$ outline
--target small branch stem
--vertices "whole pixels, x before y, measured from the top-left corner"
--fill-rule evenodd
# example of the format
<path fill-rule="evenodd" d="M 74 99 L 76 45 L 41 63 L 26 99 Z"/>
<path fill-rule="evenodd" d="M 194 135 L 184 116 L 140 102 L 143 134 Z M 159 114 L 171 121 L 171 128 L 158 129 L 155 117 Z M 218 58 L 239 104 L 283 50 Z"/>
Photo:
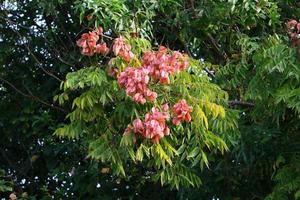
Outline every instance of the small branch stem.
<path fill-rule="evenodd" d="M 20 32 L 12 28 L 10 29 L 15 32 L 20 38 L 22 40 L 25 47 L 28 51 L 32 57 L 36 62 L 37 63 L 39 68 L 41 68 L 43 72 L 61 82 L 62 82 L 62 80 L 50 72 L 45 69 L 42 65 L 42 64 L 39 60 L 34 54 L 26 43 L 24 40 L 23 42 L 22 35 L 19 33 Z M 0 16 L 0 18 L 4 19 L 6 21 L 10 24 L 14 24 L 18 26 L 20 25 L 7 18 Z"/>
<path fill-rule="evenodd" d="M 229 100 L 228 103 L 230 106 L 234 106 L 238 105 L 241 106 L 254 107 L 255 105 L 255 104 L 250 102 L 246 102 L 234 100 Z"/>
<path fill-rule="evenodd" d="M 18 93 L 25 97 L 29 98 L 33 100 L 43 104 L 47 106 L 60 111 L 64 113 L 68 113 L 67 111 L 62 108 L 49 103 L 45 101 L 34 95 L 33 94 L 29 89 L 28 87 L 25 87 L 29 94 L 27 94 L 23 92 L 13 85 L 13 84 L 6 80 L 0 77 L 0 80 L 8 85 L 12 88 Z"/>

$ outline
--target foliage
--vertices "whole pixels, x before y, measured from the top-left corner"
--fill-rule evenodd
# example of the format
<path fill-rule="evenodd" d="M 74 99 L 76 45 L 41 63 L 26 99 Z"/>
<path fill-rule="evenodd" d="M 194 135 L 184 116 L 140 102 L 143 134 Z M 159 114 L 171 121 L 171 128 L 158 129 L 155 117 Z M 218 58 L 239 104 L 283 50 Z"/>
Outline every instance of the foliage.
<path fill-rule="evenodd" d="M 4 178 L 5 173 L 2 169 L 0 172 L 0 179 L 1 177 L 0 182 L 0 192 L 5 192 L 12 191 L 12 182 L 5 180 L 5 176 Z"/>
<path fill-rule="evenodd" d="M 290 199 L 294 198 L 295 199 L 299 199 L 300 184 L 299 179 L 298 179 L 294 177 L 299 177 L 299 158 L 296 157 L 292 157 L 289 163 L 279 168 L 274 177 L 274 179 L 277 183 L 275 187 L 274 186 L 274 191 L 265 199 Z M 283 162 L 284 162 L 284 158 L 283 157 L 279 157 L 276 163 L 277 164 L 276 168 L 277 167 Z"/>
<path fill-rule="evenodd" d="M 226 115 L 225 109 L 222 105 L 226 106 L 227 94 L 215 85 L 210 83 L 208 77 L 201 72 L 203 66 L 198 61 L 191 59 L 187 72 L 180 72 L 172 77 L 170 85 L 161 85 L 156 82 L 150 85 L 152 90 L 159 92 L 156 100 L 152 103 L 147 103 L 143 106 L 139 105 L 126 96 L 117 83 L 116 79 L 108 76 L 104 66 L 93 65 L 68 74 L 66 80 L 62 86 L 65 92 L 56 97 L 63 105 L 69 96 L 73 97 L 72 110 L 67 117 L 71 123 L 56 130 L 55 135 L 61 138 L 80 139 L 86 141 L 89 149 L 89 157 L 103 162 L 111 167 L 114 174 L 125 176 L 127 170 L 125 165 L 131 162 L 144 165 L 152 174 L 155 179 L 160 179 L 161 184 L 168 183 L 173 187 L 186 186 L 199 186 L 201 180 L 189 170 L 191 166 L 208 166 L 207 150 L 215 152 L 219 150 L 222 154 L 229 149 L 220 136 L 227 138 L 226 134 L 234 130 L 236 126 L 234 115 Z M 139 118 L 153 106 L 158 107 L 164 103 L 172 104 L 182 98 L 187 99 L 193 108 L 191 124 L 183 124 L 176 127 L 171 127 L 170 137 L 165 137 L 155 144 L 143 139 L 133 145 L 133 134 L 123 134 L 126 127 L 135 118 Z M 141 51 L 148 50 L 148 44 L 142 39 L 130 37 L 128 43 L 136 44 L 131 50 L 136 56 Z M 129 61 L 131 66 L 140 66 L 139 58 L 133 58 Z M 116 67 L 118 71 L 126 66 L 126 62 L 122 61 Z M 118 57 L 116 59 L 122 60 Z"/>
<path fill-rule="evenodd" d="M 150 197 L 154 199 L 299 199 L 299 135 L 300 131 L 299 116 L 300 111 L 299 96 L 299 49 L 296 29 L 290 29 L 286 23 L 300 18 L 299 2 L 295 0 L 230 0 L 180 1 L 170 0 L 132 0 L 82 0 L 78 1 L 60 0 L 49 1 L 41 0 L 9 1 L 0 2 L 0 129 L 1 133 L 0 150 L 0 168 L 5 171 L 4 181 L 19 198 L 44 199 L 54 198 L 59 199 L 118 199 L 146 199 Z M 106 55 L 82 56 L 76 42 L 83 34 L 100 26 L 104 27 L 104 36 L 99 39 L 100 44 L 106 42 L 108 47 L 114 46 L 112 40 L 122 34 L 136 56 L 130 63 L 134 68 L 138 68 L 145 52 L 156 49 L 161 45 L 168 47 L 170 55 L 175 50 L 189 54 L 189 67 L 181 73 L 170 75 L 170 85 L 163 85 L 150 81 L 149 89 L 158 93 L 157 101 L 140 105 L 133 101 L 118 84 L 116 78 L 108 75 L 113 65 L 123 72 L 128 64 L 119 56 L 108 66 L 113 53 Z M 171 134 L 162 138 L 154 145 L 151 140 L 138 136 L 134 144 L 134 133 L 123 136 L 124 130 L 138 117 L 144 121 L 144 116 L 154 106 L 160 108 L 166 101 L 171 107 L 179 100 L 178 93 L 193 107 L 191 123 L 185 122 L 178 126 L 172 125 L 171 119 L 165 123 L 171 130 Z M 0 192 L 1 197 L 8 198 L 12 191 Z"/>

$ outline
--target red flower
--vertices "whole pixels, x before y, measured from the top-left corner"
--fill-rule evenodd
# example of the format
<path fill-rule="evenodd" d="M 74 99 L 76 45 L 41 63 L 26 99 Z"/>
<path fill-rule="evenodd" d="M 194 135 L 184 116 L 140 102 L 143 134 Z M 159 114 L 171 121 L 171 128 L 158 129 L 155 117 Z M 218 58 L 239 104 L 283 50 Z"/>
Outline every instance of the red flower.
<path fill-rule="evenodd" d="M 189 122 L 191 121 L 191 117 L 190 114 L 192 111 L 192 107 L 188 105 L 185 99 L 183 99 L 179 101 L 173 106 L 173 110 L 174 116 L 173 121 L 172 119 L 173 124 L 178 125 L 183 121 Z"/>
<path fill-rule="evenodd" d="M 108 74 L 112 77 L 117 77 L 119 72 L 117 68 L 113 67 L 110 67 L 108 70 Z"/>
<path fill-rule="evenodd" d="M 86 19 L 89 21 L 91 21 L 93 19 L 93 15 L 89 15 L 85 17 L 87 18 Z"/>
<path fill-rule="evenodd" d="M 131 133 L 132 131 L 132 126 L 129 126 L 125 129 L 124 134 L 125 135 L 127 135 Z"/>

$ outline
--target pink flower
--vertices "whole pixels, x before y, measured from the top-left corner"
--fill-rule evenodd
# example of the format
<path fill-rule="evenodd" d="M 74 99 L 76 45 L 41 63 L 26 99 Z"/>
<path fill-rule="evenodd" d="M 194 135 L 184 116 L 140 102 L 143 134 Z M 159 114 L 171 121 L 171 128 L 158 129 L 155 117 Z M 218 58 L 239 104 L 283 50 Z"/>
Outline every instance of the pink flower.
<path fill-rule="evenodd" d="M 113 51 L 116 56 L 120 56 L 124 61 L 129 62 L 134 56 L 134 55 L 131 51 L 131 46 L 128 44 L 126 44 L 124 39 L 123 36 L 119 36 L 121 37 L 115 39 L 113 45 Z"/>
<path fill-rule="evenodd" d="M 156 52 L 146 52 L 143 57 L 143 64 L 142 62 L 143 67 L 149 70 L 150 74 L 150 75 L 154 80 L 158 80 L 162 84 L 169 84 L 170 82 L 169 76 L 173 74 L 177 73 L 183 70 L 187 67 L 188 63 L 186 57 L 184 56 L 179 52 L 175 51 L 172 55 L 167 53 L 167 48 L 162 46 L 160 46 L 158 51 Z"/>
<path fill-rule="evenodd" d="M 133 129 L 135 133 L 143 134 L 144 132 L 144 127 L 143 122 L 139 119 L 135 119 L 133 122 Z"/>
<path fill-rule="evenodd" d="M 124 72 L 122 72 L 118 78 L 118 82 L 120 87 L 125 88 L 127 95 L 132 97 L 134 101 L 143 104 L 148 100 L 153 102 L 157 97 L 157 93 L 150 90 L 148 86 L 150 80 L 150 76 L 153 80 L 159 80 L 159 83 L 164 84 L 169 84 L 170 80 L 169 76 L 175 73 L 177 73 L 185 69 L 188 64 L 186 57 L 179 52 L 175 51 L 172 55 L 167 53 L 167 47 L 160 46 L 158 52 L 145 52 L 143 59 L 142 66 L 138 68 L 127 67 Z M 126 45 L 122 36 L 121 36 L 114 41 L 113 51 L 116 55 L 120 55 L 122 57 L 123 53 L 120 52 L 126 52 L 123 47 Z M 111 61 L 108 63 L 112 63 L 112 59 Z"/>
<path fill-rule="evenodd" d="M 287 28 L 290 29 L 296 28 L 294 27 L 296 26 L 298 22 L 295 20 L 291 20 L 287 22 Z"/>
<path fill-rule="evenodd" d="M 127 67 L 124 72 L 122 72 L 118 78 L 118 83 L 120 87 L 125 88 L 126 92 L 127 95 L 132 97 L 134 101 L 135 101 L 142 104 L 146 103 L 146 98 L 150 101 L 155 101 L 157 94 L 149 89 L 148 87 L 149 79 L 148 71 L 146 69 L 142 68 L 137 68 Z"/>
<path fill-rule="evenodd" d="M 297 36 L 298 34 L 294 32 L 290 34 L 291 39 L 293 40 L 297 40 Z"/>
<path fill-rule="evenodd" d="M 296 46 L 299 46 L 300 44 L 300 36 L 299 38 L 300 34 L 299 35 L 300 31 L 300 22 L 298 22 L 295 20 L 291 20 L 287 22 L 288 33 L 289 33 L 291 39 Z"/>
<path fill-rule="evenodd" d="M 145 116 L 145 119 L 144 124 L 145 128 L 144 137 L 147 138 L 152 139 L 152 140 L 154 143 L 158 142 L 160 138 L 164 137 L 165 135 L 169 135 L 170 131 L 168 127 L 166 125 L 166 120 L 170 119 L 169 118 L 169 113 L 165 112 L 160 112 L 158 108 L 153 107 L 151 110 L 151 113 L 147 113 Z"/>
<path fill-rule="evenodd" d="M 300 31 L 300 23 L 297 23 L 297 27 L 296 25 L 297 29 L 298 34 Z"/>
<path fill-rule="evenodd" d="M 106 44 L 107 43 L 103 43 L 101 44 L 97 44 L 96 47 L 95 53 L 101 54 L 105 56 L 106 55 L 109 53 L 109 49 Z"/>
<path fill-rule="evenodd" d="M 191 117 L 190 113 L 192 112 L 192 107 L 188 105 L 185 99 L 183 99 L 179 101 L 173 106 L 173 110 L 174 116 L 173 121 L 172 119 L 173 124 L 178 125 L 183 121 L 189 122 L 191 121 Z"/>
<path fill-rule="evenodd" d="M 106 43 L 101 44 L 97 44 L 98 39 L 99 41 L 99 36 L 102 36 L 103 34 L 103 29 L 102 27 L 98 27 L 95 31 L 87 33 L 82 34 L 80 39 L 76 42 L 79 47 L 81 48 L 81 54 L 88 56 L 92 56 L 96 53 L 104 55 L 107 55 L 109 51 L 109 49 L 106 45 Z"/>
<path fill-rule="evenodd" d="M 131 133 L 132 131 L 132 126 L 129 126 L 125 129 L 124 134 L 125 135 L 127 135 Z"/>
<path fill-rule="evenodd" d="M 114 67 L 110 67 L 108 70 L 108 75 L 112 77 L 117 77 L 119 73 L 118 69 Z"/>
<path fill-rule="evenodd" d="M 78 40 L 77 41 L 77 46 L 81 47 L 81 54 L 88 56 L 93 56 L 95 52 L 96 46 L 97 41 L 99 40 L 99 36 L 94 32 L 88 32 L 90 33 L 86 33 L 82 34 L 80 39 Z"/>
<path fill-rule="evenodd" d="M 163 110 L 164 111 L 166 111 L 164 112 L 168 111 L 169 107 L 167 103 L 166 103 L 161 106 Z"/>
<path fill-rule="evenodd" d="M 142 137 L 146 138 L 151 139 L 153 143 L 156 143 L 163 137 L 170 134 L 170 130 L 167 126 L 165 121 L 169 119 L 169 113 L 165 112 L 160 112 L 158 108 L 153 107 L 149 113 L 146 113 L 144 122 L 143 122 L 139 119 L 137 119 L 133 121 L 133 129 L 134 133 Z"/>
<path fill-rule="evenodd" d="M 152 102 L 156 100 L 157 96 L 157 93 L 152 91 L 149 89 L 147 89 L 145 96 L 148 97 L 146 98 L 150 100 L 148 101 L 152 101 Z"/>
<path fill-rule="evenodd" d="M 134 132 L 134 128 L 130 125 L 128 125 L 124 132 L 124 136 L 128 135 L 133 132 Z M 136 137 L 133 138 L 133 143 L 136 143 Z"/>
<path fill-rule="evenodd" d="M 103 34 L 103 29 L 100 25 L 100 27 L 98 27 L 95 31 L 97 35 L 102 36 Z"/>
<path fill-rule="evenodd" d="M 170 59 L 170 65 L 174 65 L 175 72 L 177 72 L 177 73 L 181 71 L 186 70 L 184 69 L 188 66 L 188 62 L 186 58 L 186 57 L 179 52 L 178 51 L 174 51 Z"/>

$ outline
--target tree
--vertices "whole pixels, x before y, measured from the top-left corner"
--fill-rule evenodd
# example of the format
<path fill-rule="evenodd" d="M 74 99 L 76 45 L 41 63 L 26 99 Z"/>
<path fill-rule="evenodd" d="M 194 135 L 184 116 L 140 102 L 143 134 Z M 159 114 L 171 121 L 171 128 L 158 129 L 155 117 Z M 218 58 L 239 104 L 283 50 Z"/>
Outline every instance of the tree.
<path fill-rule="evenodd" d="M 0 183 L 9 186 L 13 182 L 13 190 L 18 197 L 29 195 L 39 199 L 43 197 L 68 198 L 78 197 L 91 199 L 108 198 L 145 198 L 151 194 L 153 198 L 204 199 L 299 199 L 299 147 L 299 58 L 298 35 L 299 3 L 293 0 L 231 1 L 176 1 L 172 0 L 154 1 L 95 0 L 83 1 L 43 1 L 6 1 L 1 4 L 0 18 L 1 22 L 0 44 L 1 120 L 1 167 L 6 174 Z M 141 104 L 144 100 L 129 92 L 125 93 L 126 83 L 108 75 L 108 71 L 120 73 L 126 71 L 129 62 L 134 71 L 145 64 L 144 53 L 150 51 L 156 59 L 160 53 L 168 57 L 175 55 L 174 50 L 178 50 L 183 59 L 190 64 L 178 73 L 171 73 L 170 80 L 151 76 L 145 87 L 158 95 L 154 104 L 148 95 L 146 104 Z M 153 115 L 152 106 L 160 109 L 155 111 L 179 120 L 183 124 L 176 126 L 169 120 L 161 126 L 171 128 L 170 136 L 148 139 L 149 135 L 134 130 L 123 136 L 124 129 L 146 124 L 145 113 Z M 104 28 L 103 35 L 97 30 L 99 41 L 98 51 L 92 56 L 80 55 L 80 49 L 76 44 L 83 34 L 92 32 L 100 26 Z M 171 108 L 178 102 L 189 112 L 191 106 L 191 118 L 177 118 Z M 112 49 L 108 54 L 103 42 L 110 48 L 121 34 L 123 38 L 120 44 L 125 46 L 122 53 Z M 128 44 L 135 59 L 128 59 Z M 198 105 L 191 99 L 208 100 Z M 85 54 L 95 53 L 96 46 L 92 51 L 81 51 Z M 163 104 L 168 102 L 170 109 L 166 111 Z M 52 135 L 54 131 L 57 136 L 70 139 L 60 139 Z M 150 181 L 149 176 L 154 178 L 157 182 Z M 225 154 L 217 153 L 216 149 Z M 158 47 L 165 46 L 167 50 Z"/>

